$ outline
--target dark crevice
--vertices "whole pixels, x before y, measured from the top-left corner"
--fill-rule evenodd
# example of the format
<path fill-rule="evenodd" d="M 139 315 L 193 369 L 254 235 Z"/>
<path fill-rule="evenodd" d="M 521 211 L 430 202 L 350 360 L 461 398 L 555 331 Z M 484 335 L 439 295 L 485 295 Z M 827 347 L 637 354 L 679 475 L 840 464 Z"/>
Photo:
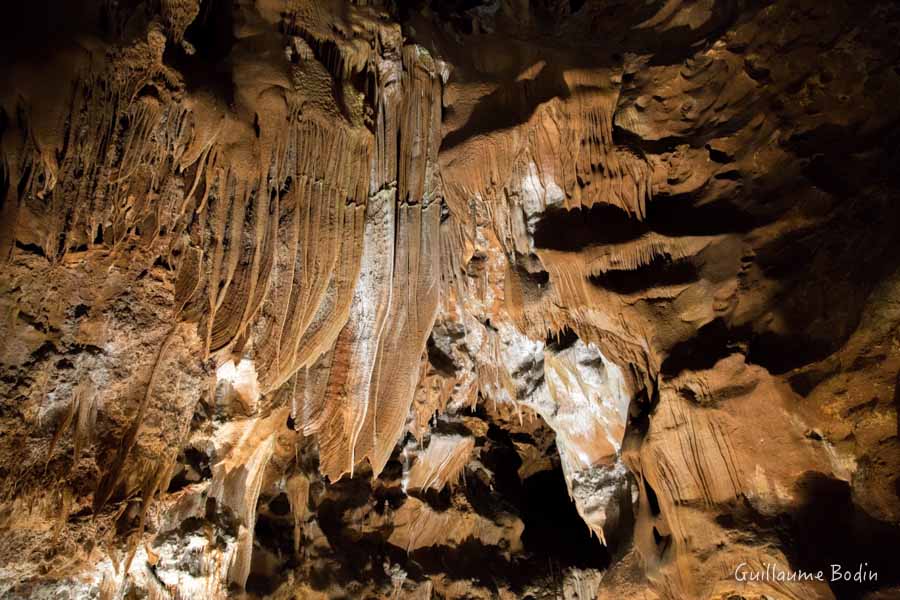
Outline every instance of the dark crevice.
<path fill-rule="evenodd" d="M 432 509 L 441 512 L 451 509 L 453 505 L 453 495 L 449 486 L 446 486 L 440 490 L 432 488 L 422 489 L 411 492 L 410 495 L 414 496 L 423 501 Z"/>
<path fill-rule="evenodd" d="M 722 164 L 728 164 L 733 162 L 733 158 L 726 153 L 722 151 L 713 148 L 708 144 L 705 146 L 708 152 L 710 160 Z"/>
<path fill-rule="evenodd" d="M 31 354 L 34 363 L 40 363 L 58 352 L 57 348 L 51 341 L 45 341 L 34 351 Z"/>
<path fill-rule="evenodd" d="M 730 233 L 746 233 L 766 223 L 769 217 L 753 215 L 724 201 L 719 201 L 697 206 L 693 197 L 657 195 L 648 206 L 646 219 L 642 221 L 633 218 L 622 209 L 608 204 L 596 204 L 589 208 L 577 208 L 569 210 L 554 208 L 548 209 L 537 223 L 534 235 L 535 247 L 563 251 L 575 251 L 593 245 L 620 244 L 635 240 L 648 233 L 653 232 L 672 237 L 718 235 Z M 724 178 L 731 178 L 731 172 L 719 174 Z"/>
<path fill-rule="evenodd" d="M 517 263 L 517 270 L 524 282 L 541 287 L 546 286 L 549 282 L 550 278 L 548 272 L 542 269 L 533 271 L 523 267 Z"/>
<path fill-rule="evenodd" d="M 525 527 L 522 540 L 526 551 L 536 556 L 551 558 L 561 565 L 583 568 L 605 568 L 611 562 L 608 551 L 589 531 L 570 497 L 561 466 L 557 466 L 550 470 L 542 471 L 526 479 L 522 484 L 522 517 Z"/>
<path fill-rule="evenodd" d="M 766 85 L 771 83 L 771 71 L 766 67 L 748 58 L 745 58 L 744 63 L 744 69 L 748 76 L 759 83 Z"/>
<path fill-rule="evenodd" d="M 427 344 L 427 352 L 429 363 L 437 372 L 446 376 L 452 377 L 456 374 L 458 367 L 452 358 L 439 347 L 435 342 L 433 332 L 429 337 Z"/>
<path fill-rule="evenodd" d="M 712 368 L 718 361 L 738 351 L 737 341 L 722 319 L 715 319 L 698 330 L 694 336 L 675 345 L 661 365 L 661 373 L 666 376 L 673 377 L 685 370 L 699 371 Z"/>
<path fill-rule="evenodd" d="M 290 514 L 291 510 L 290 502 L 284 492 L 282 492 L 276 496 L 276 497 L 269 501 L 268 506 L 269 511 L 275 515 L 280 516 L 286 516 Z"/>
<path fill-rule="evenodd" d="M 551 352 L 558 353 L 572 346 L 578 341 L 579 337 L 573 330 L 566 326 L 560 331 L 548 334 L 545 343 L 546 349 Z"/>
<path fill-rule="evenodd" d="M 699 276 L 698 270 L 692 262 L 686 260 L 672 261 L 669 257 L 657 256 L 650 263 L 633 270 L 618 270 L 592 275 L 588 278 L 592 284 L 621 294 L 632 294 L 655 287 L 690 284 L 698 280 Z"/>
<path fill-rule="evenodd" d="M 740 181 L 743 177 L 742 173 L 736 169 L 731 169 L 729 170 L 721 171 L 715 174 L 713 178 L 717 180 L 732 181 Z"/>
<path fill-rule="evenodd" d="M 168 489 L 168 493 L 172 493 L 184 488 L 188 485 L 211 479 L 212 475 L 209 456 L 195 448 L 188 446 L 179 458 L 179 469 L 172 478 Z"/>
<path fill-rule="evenodd" d="M 288 513 L 278 513 L 270 510 L 269 514 L 260 512 L 257 516 L 254 533 L 254 554 L 257 560 L 251 561 L 251 569 L 246 584 L 246 590 L 251 593 L 266 596 L 273 594 L 286 579 L 289 571 L 297 567 L 299 563 L 293 549 L 293 528 Z M 278 508 L 280 503 L 289 504 L 283 493 L 269 501 L 270 508 L 274 505 Z M 260 558 L 269 558 L 269 560 L 260 560 Z"/>
<path fill-rule="evenodd" d="M 633 132 L 623 128 L 614 122 L 613 131 L 613 136 L 619 145 L 630 149 L 639 156 L 643 156 L 649 154 L 662 154 L 674 152 L 687 141 L 683 138 L 671 136 L 657 139 L 646 139 L 641 137 Z"/>
<path fill-rule="evenodd" d="M 663 555 L 669 547 L 671 543 L 672 539 L 672 535 L 662 535 L 659 531 L 655 525 L 652 529 L 652 533 L 654 541 L 659 550 L 660 555 Z"/>
<path fill-rule="evenodd" d="M 626 437 L 635 437 L 642 440 L 649 430 L 651 416 L 659 401 L 658 386 L 654 386 L 651 395 L 646 388 L 640 390 L 633 398 L 629 406 L 629 415 L 627 425 Z"/>
<path fill-rule="evenodd" d="M 648 481 L 644 478 L 644 485 L 649 508 L 651 513 L 654 517 L 660 515 L 660 507 L 657 495 L 655 491 Z"/>
<path fill-rule="evenodd" d="M 770 372 L 774 374 L 782 374 L 801 366 L 812 363 L 825 358 L 835 349 L 836 344 L 831 340 L 826 339 L 816 340 L 802 334 L 783 334 L 767 331 L 754 336 L 750 341 L 747 354 L 747 362 L 763 366 Z"/>
<path fill-rule="evenodd" d="M 17 318 L 30 326 L 35 329 L 43 333 L 47 333 L 48 329 L 47 325 L 37 318 L 21 310 L 17 312 Z"/>
<path fill-rule="evenodd" d="M 519 479 L 518 471 L 521 461 L 514 448 L 512 437 L 505 431 L 491 424 L 488 433 L 489 442 L 482 452 L 483 462 L 495 475 L 493 491 L 483 490 L 477 494 L 470 494 L 470 500 L 484 516 L 494 515 L 499 503 L 509 511 L 519 515 L 525 526 L 522 540 L 526 556 L 537 564 L 545 564 L 549 559 L 561 566 L 575 566 L 581 568 L 604 568 L 609 564 L 610 556 L 608 551 L 589 531 L 571 499 L 560 464 L 555 462 L 553 468 L 533 475 L 523 481 Z M 556 452 L 552 446 L 547 452 Z"/>
<path fill-rule="evenodd" d="M 47 258 L 47 257 L 42 247 L 36 244 L 30 243 L 23 243 L 17 240 L 15 243 L 16 248 L 24 252 L 42 257 L 43 258 Z"/>
<path fill-rule="evenodd" d="M 596 204 L 587 209 L 579 208 L 569 210 L 554 208 L 548 209 L 537 223 L 534 235 L 534 247 L 566 251 L 572 251 L 595 244 L 613 244 L 631 241 L 649 231 L 647 225 L 630 217 L 626 212 L 619 208 L 608 204 Z"/>
<path fill-rule="evenodd" d="M 697 206 L 694 199 L 688 196 L 680 197 L 669 197 L 657 195 L 647 207 L 647 221 L 653 231 L 670 237 L 716 235 L 731 233 L 746 233 L 766 223 L 765 219 L 751 214 L 723 200 Z"/>
<path fill-rule="evenodd" d="M 413 563 L 418 565 L 423 579 L 429 574 L 445 573 L 450 579 L 463 580 L 471 580 L 496 592 L 497 582 L 505 580 L 513 586 L 521 588 L 526 582 L 526 578 L 516 563 L 508 559 L 500 548 L 484 544 L 477 540 L 469 538 L 455 547 L 439 546 L 417 549 L 409 555 Z"/>

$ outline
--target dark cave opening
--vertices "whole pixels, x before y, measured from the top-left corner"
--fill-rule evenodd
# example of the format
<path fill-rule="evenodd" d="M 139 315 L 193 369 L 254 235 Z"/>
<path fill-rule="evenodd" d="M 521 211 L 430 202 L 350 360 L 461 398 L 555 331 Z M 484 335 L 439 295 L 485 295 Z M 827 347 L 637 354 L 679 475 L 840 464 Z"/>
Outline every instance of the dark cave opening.
<path fill-rule="evenodd" d="M 666 196 L 661 194 L 648 206 L 646 218 L 641 221 L 618 207 L 598 202 L 589 208 L 574 208 L 570 209 L 548 208 L 538 221 L 534 234 L 534 247 L 562 251 L 576 251 L 589 246 L 608 244 L 620 244 L 632 241 L 652 232 L 675 238 L 679 237 L 733 233 L 747 233 L 771 219 L 764 214 L 753 214 L 742 208 L 725 201 L 720 201 L 698 205 L 695 197 L 689 195 L 677 196 Z"/>
<path fill-rule="evenodd" d="M 361 534 L 350 525 L 351 514 L 366 506 L 368 496 L 377 498 L 371 510 L 380 515 L 397 510 L 410 499 L 399 488 L 402 466 L 396 455 L 377 479 L 365 472 L 330 484 L 316 510 L 318 522 L 331 547 L 328 557 L 336 563 L 326 571 L 314 570 L 313 588 L 322 590 L 333 584 L 354 581 L 388 581 L 381 565 L 398 565 L 412 581 L 423 581 L 436 574 L 444 574 L 459 580 L 468 580 L 492 589 L 502 585 L 520 594 L 537 583 L 550 589 L 562 584 L 561 574 L 570 568 L 603 570 L 611 565 L 611 553 L 588 529 L 570 498 L 562 469 L 556 459 L 552 467 L 521 480 L 518 470 L 522 462 L 515 448 L 515 442 L 535 442 L 528 434 L 512 434 L 491 423 L 487 436 L 479 440 L 482 462 L 493 475 L 490 484 L 474 474 L 467 475 L 458 488 L 414 492 L 410 493 L 438 513 L 455 509 L 454 496 L 463 496 L 474 512 L 494 522 L 505 514 L 518 516 L 524 525 L 521 551 L 510 553 L 506 543 L 494 545 L 469 537 L 453 545 L 423 546 L 408 552 L 387 542 L 389 529 Z M 260 557 L 276 555 L 287 557 L 291 552 L 289 530 L 283 499 L 275 498 L 268 502 L 257 523 L 257 543 L 268 548 Z M 265 572 L 253 571 L 248 585 L 261 592 L 272 588 L 265 585 Z M 438 430 L 453 429 L 451 424 L 436 425 Z M 545 452 L 555 456 L 556 448 L 552 444 Z"/>
<path fill-rule="evenodd" d="M 173 493 L 180 490 L 193 483 L 205 480 L 211 479 L 212 475 L 209 456 L 194 447 L 187 447 L 178 458 L 178 466 L 170 482 L 168 489 L 168 493 Z"/>
<path fill-rule="evenodd" d="M 563 251 L 575 251 L 588 246 L 600 244 L 615 244 L 630 241 L 639 237 L 648 231 L 646 224 L 630 217 L 624 210 L 611 205 L 598 203 L 589 208 L 559 209 L 548 209 L 537 223 L 534 235 L 534 247 Z"/>
<path fill-rule="evenodd" d="M 526 525 L 522 539 L 526 551 L 537 557 L 544 557 L 561 566 L 602 569 L 610 565 L 610 553 L 590 531 L 578 513 L 574 503 L 569 497 L 568 490 L 561 467 L 557 466 L 553 469 L 539 472 L 524 480 L 522 487 L 521 517 Z"/>
<path fill-rule="evenodd" d="M 483 455 L 484 464 L 495 473 L 495 488 L 504 502 L 508 502 L 524 523 L 522 541 L 526 555 L 537 565 L 553 564 L 561 568 L 569 567 L 603 569 L 609 566 L 611 559 L 610 551 L 591 533 L 570 497 L 561 464 L 554 460 L 552 469 L 541 471 L 521 480 L 517 473 L 522 461 L 514 449 L 513 438 L 505 431 L 491 424 L 489 431 L 490 446 Z M 547 452 L 555 455 L 556 449 L 554 444 Z"/>
<path fill-rule="evenodd" d="M 558 353 L 574 345 L 579 339 L 577 334 L 570 327 L 566 326 L 561 330 L 554 333 L 549 333 L 545 341 L 545 345 L 548 350 L 553 352 Z"/>

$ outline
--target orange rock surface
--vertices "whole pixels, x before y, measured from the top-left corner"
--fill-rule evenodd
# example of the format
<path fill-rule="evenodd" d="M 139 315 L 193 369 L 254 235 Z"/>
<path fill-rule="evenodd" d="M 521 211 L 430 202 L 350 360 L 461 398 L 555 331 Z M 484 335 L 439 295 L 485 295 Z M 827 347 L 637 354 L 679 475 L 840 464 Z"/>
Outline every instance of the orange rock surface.
<path fill-rule="evenodd" d="M 462 598 L 827 599 L 900 597 L 900 574 L 888 549 L 900 542 L 900 209 L 896 166 L 900 136 L 900 10 L 890 2 L 623 0 L 37 0 L 3 8 L 0 118 L 0 596 L 15 598 Z"/>

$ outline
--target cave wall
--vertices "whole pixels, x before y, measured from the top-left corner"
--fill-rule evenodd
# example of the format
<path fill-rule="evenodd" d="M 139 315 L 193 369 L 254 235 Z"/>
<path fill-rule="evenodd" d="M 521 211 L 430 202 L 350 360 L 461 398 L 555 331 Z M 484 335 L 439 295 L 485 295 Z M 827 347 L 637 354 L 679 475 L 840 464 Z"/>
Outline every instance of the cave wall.
<path fill-rule="evenodd" d="M 882 548 L 899 538 L 897 391 L 900 363 L 897 179 L 899 10 L 890 3 L 697 1 L 306 2 L 295 0 L 94 0 L 79 6 L 47 0 L 10 8 L 3 38 L 5 84 L 0 95 L 0 329 L 1 590 L 14 597 L 336 597 L 799 598 L 891 597 L 900 581 Z M 878 569 L 876 582 L 737 582 L 734 567 L 818 570 L 836 562 Z M 543 503 L 566 524 L 577 515 L 585 527 L 554 537 L 538 506 Z M 547 491 L 561 481 L 570 504 Z"/>

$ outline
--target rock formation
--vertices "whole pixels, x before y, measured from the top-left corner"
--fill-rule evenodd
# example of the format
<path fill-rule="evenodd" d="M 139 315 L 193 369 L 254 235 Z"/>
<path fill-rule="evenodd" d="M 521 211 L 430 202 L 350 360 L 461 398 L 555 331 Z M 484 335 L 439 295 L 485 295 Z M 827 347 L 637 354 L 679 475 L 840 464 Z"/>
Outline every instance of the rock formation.
<path fill-rule="evenodd" d="M 406 598 L 881 599 L 900 597 L 900 574 L 891 551 L 900 541 L 900 182 L 896 170 L 900 147 L 900 9 L 891 2 L 704 0 L 36 0 L 4 7 L 0 124 L 0 595 L 12 598 Z"/>

